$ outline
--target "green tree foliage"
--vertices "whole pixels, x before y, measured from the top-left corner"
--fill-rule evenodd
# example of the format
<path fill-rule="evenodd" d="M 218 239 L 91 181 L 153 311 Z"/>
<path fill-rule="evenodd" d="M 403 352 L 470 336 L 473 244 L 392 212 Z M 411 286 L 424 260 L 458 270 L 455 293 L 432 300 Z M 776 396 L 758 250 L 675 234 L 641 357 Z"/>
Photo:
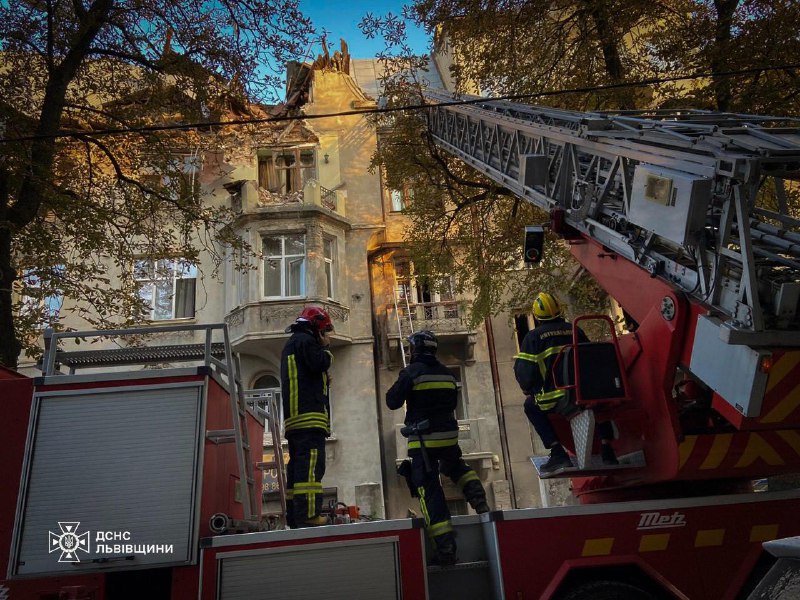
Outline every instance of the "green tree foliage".
<path fill-rule="evenodd" d="M 527 94 L 623 84 L 610 90 L 542 97 L 539 103 L 580 110 L 634 108 L 685 107 L 779 114 L 798 114 L 800 106 L 797 68 L 768 71 L 762 69 L 797 62 L 800 39 L 795 23 L 800 22 L 800 3 L 789 0 L 670 0 L 658 2 L 629 0 L 511 0 L 480 2 L 473 0 L 416 0 L 404 13 L 436 36 L 436 47 L 453 55 L 452 73 L 457 91 L 495 95 Z M 427 136 L 419 114 L 397 113 L 381 123 L 388 131 L 375 157 L 375 166 L 384 169 L 390 188 L 413 187 L 413 200 L 405 210 L 413 222 L 407 234 L 414 260 L 432 273 L 454 273 L 458 288 L 476 293 L 473 321 L 506 308 L 523 307 L 536 289 L 549 289 L 570 300 L 578 313 L 603 307 L 602 293 L 569 256 L 566 245 L 552 240 L 547 246 L 547 258 L 533 270 L 517 271 L 512 268 L 521 258 L 522 226 L 548 221 L 545 216 L 434 146 Z M 424 71 L 426 60 L 411 56 L 404 42 L 404 28 L 399 18 L 368 15 L 360 25 L 367 35 L 383 35 L 386 42 L 386 93 L 390 105 L 422 103 L 414 71 Z M 715 76 L 654 86 L 624 86 L 626 81 L 689 76 L 706 72 Z M 772 207 L 778 202 L 773 191 L 763 190 L 761 202 Z M 787 203 L 797 203 L 797 188 L 789 188 Z M 746 76 L 730 77 L 726 72 L 752 68 Z"/>
<path fill-rule="evenodd" d="M 191 132 L 147 130 L 106 135 L 101 132 L 110 129 L 126 130 L 185 122 L 214 121 L 223 116 L 253 117 L 250 100 L 272 100 L 286 60 L 302 56 L 312 32 L 310 22 L 300 13 L 297 0 L 222 0 L 218 2 L 183 2 L 175 0 L 22 0 L 0 5 L 0 121 L 3 141 L 0 153 L 0 363 L 15 367 L 20 349 L 36 352 L 37 328 L 49 320 L 52 296 L 64 296 L 66 307 L 96 327 L 128 323 L 141 318 L 143 305 L 136 293 L 132 264 L 136 258 L 182 257 L 191 262 L 205 249 L 218 257 L 218 242 L 233 242 L 226 226 L 230 216 L 224 208 L 200 203 L 197 169 L 201 160 L 213 160 L 215 130 L 211 127 Z"/>

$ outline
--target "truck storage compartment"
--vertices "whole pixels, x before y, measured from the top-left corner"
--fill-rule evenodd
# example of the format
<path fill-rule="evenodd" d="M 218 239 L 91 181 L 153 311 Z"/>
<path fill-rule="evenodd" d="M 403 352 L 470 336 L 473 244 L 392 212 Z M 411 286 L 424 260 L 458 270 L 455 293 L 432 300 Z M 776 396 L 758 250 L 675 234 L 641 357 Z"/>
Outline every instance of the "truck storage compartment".
<path fill-rule="evenodd" d="M 204 380 L 175 382 L 164 379 L 143 385 L 90 388 L 83 387 L 51 391 L 45 386 L 35 394 L 16 520 L 11 575 L 70 574 L 108 568 L 137 568 L 191 563 L 196 554 L 200 452 L 202 448 L 205 392 Z"/>

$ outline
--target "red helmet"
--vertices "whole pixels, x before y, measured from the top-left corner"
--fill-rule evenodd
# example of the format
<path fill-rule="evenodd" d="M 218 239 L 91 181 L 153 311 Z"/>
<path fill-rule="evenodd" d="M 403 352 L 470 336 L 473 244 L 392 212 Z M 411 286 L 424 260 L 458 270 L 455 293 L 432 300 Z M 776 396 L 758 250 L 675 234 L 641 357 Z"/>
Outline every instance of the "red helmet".
<path fill-rule="evenodd" d="M 333 326 L 332 321 L 326 310 L 316 306 L 306 306 L 296 320 L 296 322 L 308 322 L 312 324 L 321 332 L 333 331 Z"/>

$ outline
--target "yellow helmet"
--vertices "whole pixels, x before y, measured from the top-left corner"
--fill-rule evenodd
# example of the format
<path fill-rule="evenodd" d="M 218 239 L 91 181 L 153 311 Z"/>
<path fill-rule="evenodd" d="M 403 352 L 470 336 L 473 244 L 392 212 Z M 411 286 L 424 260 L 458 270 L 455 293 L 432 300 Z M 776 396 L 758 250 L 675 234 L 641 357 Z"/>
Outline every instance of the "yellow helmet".
<path fill-rule="evenodd" d="M 534 317 L 538 320 L 550 320 L 561 316 L 562 313 L 560 305 L 553 295 L 545 292 L 540 292 L 534 300 L 532 306 Z"/>

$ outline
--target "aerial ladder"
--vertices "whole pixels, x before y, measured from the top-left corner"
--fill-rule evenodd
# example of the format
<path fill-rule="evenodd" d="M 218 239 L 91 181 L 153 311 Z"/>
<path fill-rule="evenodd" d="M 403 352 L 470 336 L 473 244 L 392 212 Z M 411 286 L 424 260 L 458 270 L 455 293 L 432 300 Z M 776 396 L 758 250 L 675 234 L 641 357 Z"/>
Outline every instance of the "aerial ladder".
<path fill-rule="evenodd" d="M 428 129 L 436 144 L 519 197 L 548 212 L 551 229 L 566 240 L 574 257 L 619 304 L 633 323 L 633 330 L 619 337 L 619 349 L 628 384 L 625 402 L 587 404 L 612 418 L 619 429 L 618 451 L 623 455 L 644 457 L 644 462 L 629 461 L 630 468 L 588 473 L 573 479 L 573 491 L 587 502 L 629 498 L 631 489 L 658 490 L 658 495 L 685 494 L 688 489 L 718 491 L 735 482 L 800 470 L 800 219 L 790 211 L 789 194 L 800 190 L 800 131 L 797 120 L 697 110 L 654 110 L 606 112 L 577 112 L 425 90 Z"/>

